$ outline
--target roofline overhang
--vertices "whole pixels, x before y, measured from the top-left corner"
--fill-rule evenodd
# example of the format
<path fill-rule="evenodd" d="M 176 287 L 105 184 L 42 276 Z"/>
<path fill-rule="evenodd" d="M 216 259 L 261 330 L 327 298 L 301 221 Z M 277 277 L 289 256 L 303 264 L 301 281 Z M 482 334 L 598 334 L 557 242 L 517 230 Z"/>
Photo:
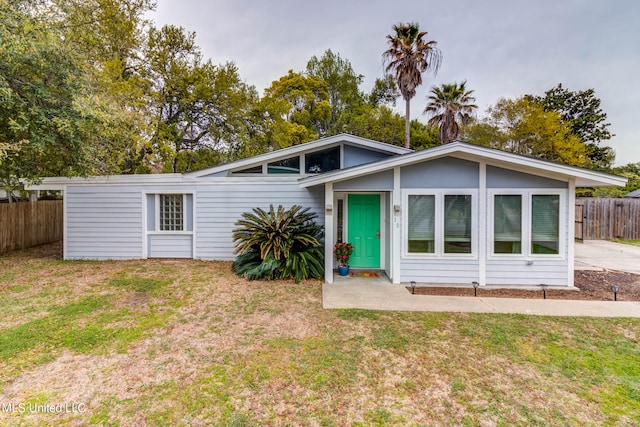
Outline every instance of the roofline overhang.
<path fill-rule="evenodd" d="M 360 177 L 369 174 L 425 161 L 450 156 L 473 161 L 483 160 L 490 165 L 554 179 L 568 181 L 575 177 L 577 187 L 618 186 L 623 186 L 628 182 L 626 178 L 582 168 L 524 156 L 495 149 L 466 143 L 461 141 L 456 141 L 451 143 L 383 160 L 373 163 L 300 179 L 299 184 L 303 188 Z"/>
<path fill-rule="evenodd" d="M 319 139 L 290 147 L 285 148 L 254 156 L 229 163 L 200 170 L 186 173 L 185 176 L 198 177 L 218 173 L 234 169 L 251 167 L 249 166 L 262 163 L 266 161 L 289 157 L 310 150 L 318 148 L 329 148 L 342 142 L 344 142 L 379 151 L 399 155 L 407 154 L 414 152 L 414 150 L 364 138 L 348 134 L 342 133 L 337 135 Z"/>

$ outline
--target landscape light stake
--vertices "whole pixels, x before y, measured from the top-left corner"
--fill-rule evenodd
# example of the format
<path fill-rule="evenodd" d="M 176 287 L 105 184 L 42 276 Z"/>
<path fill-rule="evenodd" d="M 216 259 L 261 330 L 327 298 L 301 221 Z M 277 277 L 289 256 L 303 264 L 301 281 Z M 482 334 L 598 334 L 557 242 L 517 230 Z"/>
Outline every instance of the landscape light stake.
<path fill-rule="evenodd" d="M 542 284 L 540 285 L 543 291 L 543 299 L 547 299 L 547 293 L 548 285 L 544 284 Z"/>
<path fill-rule="evenodd" d="M 477 297 L 477 288 L 479 287 L 479 283 L 477 281 L 473 281 L 472 283 L 474 290 L 474 297 Z"/>
<path fill-rule="evenodd" d="M 410 282 L 412 290 L 412 294 L 416 294 L 415 293 L 416 282 L 414 281 L 412 281 Z"/>
<path fill-rule="evenodd" d="M 611 288 L 611 289 L 614 294 L 614 301 L 617 301 L 617 294 L 620 289 L 620 287 L 616 285 L 612 285 Z"/>

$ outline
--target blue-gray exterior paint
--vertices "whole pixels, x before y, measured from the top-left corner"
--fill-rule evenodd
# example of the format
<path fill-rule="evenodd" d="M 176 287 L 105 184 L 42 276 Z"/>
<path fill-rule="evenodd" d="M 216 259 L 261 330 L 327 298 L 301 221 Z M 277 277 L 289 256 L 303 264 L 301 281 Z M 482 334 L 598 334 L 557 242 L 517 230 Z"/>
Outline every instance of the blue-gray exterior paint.
<path fill-rule="evenodd" d="M 344 190 L 361 191 L 368 190 L 372 191 L 393 190 L 393 170 L 389 170 L 365 176 L 334 183 L 334 190 Z"/>
<path fill-rule="evenodd" d="M 250 212 L 255 206 L 267 210 L 272 203 L 276 209 L 281 203 L 286 209 L 295 204 L 310 208 L 318 214 L 317 223 L 324 225 L 324 188 L 303 189 L 299 187 L 296 179 L 291 181 L 271 184 L 257 182 L 234 183 L 226 185 L 209 185 L 205 183 L 198 185 L 196 203 L 196 231 L 197 235 L 196 244 L 196 256 L 202 259 L 231 260 L 235 258 L 232 237 L 232 231 L 235 227 L 235 222 L 246 212 Z"/>
<path fill-rule="evenodd" d="M 401 188 L 441 188 L 445 189 L 458 188 L 479 188 L 479 163 L 451 157 L 445 157 L 437 159 L 403 167 L 401 169 Z"/>
<path fill-rule="evenodd" d="M 229 175 L 229 171 L 228 170 L 224 170 L 219 172 L 213 173 L 206 175 L 204 175 L 200 178 L 213 178 L 226 177 Z"/>
<path fill-rule="evenodd" d="M 65 235 L 66 257 L 70 259 L 132 259 L 141 258 L 143 249 L 143 205 L 142 188 L 138 186 L 68 186 L 64 195 L 66 210 L 65 215 L 66 231 Z"/>
<path fill-rule="evenodd" d="M 390 154 L 354 146 L 348 144 L 344 144 L 343 153 L 344 155 L 343 168 L 347 168 L 372 162 L 383 159 L 388 158 Z"/>
<path fill-rule="evenodd" d="M 185 217 L 186 215 L 185 222 L 186 230 L 189 231 L 193 231 L 193 225 L 194 213 L 193 209 L 194 205 L 193 200 L 193 194 L 188 194 L 187 193 L 186 198 Z"/>
<path fill-rule="evenodd" d="M 192 234 L 176 233 L 159 233 L 148 235 L 148 251 L 147 256 L 150 258 L 192 258 L 193 238 Z"/>
<path fill-rule="evenodd" d="M 146 194 L 147 212 L 147 221 L 146 231 L 156 231 L 155 216 L 155 202 L 156 194 Z"/>
<path fill-rule="evenodd" d="M 487 188 L 564 188 L 568 188 L 568 183 L 566 182 L 520 172 L 488 165 L 487 168 Z"/>
<path fill-rule="evenodd" d="M 68 187 L 65 194 L 67 211 L 66 254 L 67 259 L 137 259 L 142 257 L 145 244 L 148 257 L 194 257 L 192 239 L 196 239 L 196 258 L 230 260 L 235 258 L 233 251 L 232 231 L 241 214 L 257 206 L 268 210 L 270 203 L 277 207 L 280 203 L 287 208 L 294 204 L 302 205 L 319 214 L 317 222 L 324 225 L 324 193 L 322 188 L 300 189 L 295 178 L 290 181 L 266 184 L 260 181 L 239 183 L 200 184 L 188 187 L 124 186 L 109 185 Z M 187 196 L 186 214 L 192 218 L 195 209 L 195 234 L 189 231 L 194 229 L 194 220 L 186 219 L 187 231 L 181 233 L 155 232 L 155 194 L 176 193 L 190 194 L 196 192 L 195 203 L 192 195 Z M 143 200 L 146 204 L 147 213 L 143 216 Z M 143 219 L 147 224 L 143 229 Z"/>

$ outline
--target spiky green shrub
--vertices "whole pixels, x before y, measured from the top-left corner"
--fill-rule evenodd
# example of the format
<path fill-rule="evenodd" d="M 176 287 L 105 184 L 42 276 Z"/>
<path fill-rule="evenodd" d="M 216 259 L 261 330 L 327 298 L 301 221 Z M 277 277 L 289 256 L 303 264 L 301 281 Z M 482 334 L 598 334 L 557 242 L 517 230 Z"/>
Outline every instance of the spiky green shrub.
<path fill-rule="evenodd" d="M 244 213 L 233 231 L 233 236 L 237 258 L 233 265 L 233 272 L 250 280 L 269 279 L 293 279 L 297 282 L 307 278 L 321 278 L 324 272 L 324 252 L 320 241 L 323 235 L 322 227 L 314 223 L 317 215 L 298 205 L 293 206 L 286 211 L 281 204 L 275 211 L 272 204 L 268 211 L 255 207 L 252 212 Z"/>

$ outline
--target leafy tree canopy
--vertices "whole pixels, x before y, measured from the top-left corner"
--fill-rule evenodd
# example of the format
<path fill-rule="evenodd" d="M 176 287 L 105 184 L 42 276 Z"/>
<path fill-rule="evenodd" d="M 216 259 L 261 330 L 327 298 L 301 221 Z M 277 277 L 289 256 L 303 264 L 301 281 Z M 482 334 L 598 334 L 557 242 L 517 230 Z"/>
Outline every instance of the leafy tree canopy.
<path fill-rule="evenodd" d="M 495 106 L 488 108 L 487 117 L 467 127 L 464 132 L 464 138 L 469 142 L 546 160 L 554 161 L 583 167 L 587 162 L 585 147 L 577 136 L 573 135 L 568 125 L 563 121 L 558 113 L 551 111 L 545 111 L 542 106 L 525 98 L 525 97 L 514 99 L 500 99 Z"/>
<path fill-rule="evenodd" d="M 343 58 L 329 49 L 318 59 L 315 55 L 307 62 L 306 71 L 307 76 L 318 78 L 325 82 L 328 96 L 328 101 L 331 108 L 330 115 L 323 125 L 323 131 L 326 133 L 337 133 L 336 125 L 339 115 L 346 110 L 363 103 L 363 95 L 359 90 L 359 86 L 362 82 L 365 76 L 355 73 L 349 60 Z"/>
<path fill-rule="evenodd" d="M 568 124 L 573 134 L 577 136 L 586 147 L 587 157 L 591 160 L 587 166 L 597 169 L 608 170 L 612 166 L 615 154 L 612 148 L 605 146 L 600 146 L 601 142 L 611 139 L 614 135 L 608 129 L 610 125 L 607 121 L 607 114 L 600 108 L 601 100 L 595 96 L 594 89 L 578 91 L 570 91 L 560 84 L 545 92 L 544 96 L 527 95 L 526 98 L 541 105 L 545 111 L 554 111 L 560 114 L 563 121 Z"/>

